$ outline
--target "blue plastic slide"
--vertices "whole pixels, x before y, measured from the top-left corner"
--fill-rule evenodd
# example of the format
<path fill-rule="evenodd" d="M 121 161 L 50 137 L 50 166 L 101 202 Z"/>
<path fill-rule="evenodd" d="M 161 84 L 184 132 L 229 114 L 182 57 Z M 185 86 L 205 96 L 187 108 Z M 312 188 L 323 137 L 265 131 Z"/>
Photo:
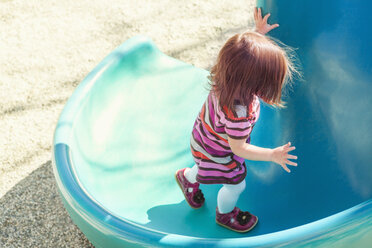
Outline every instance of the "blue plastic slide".
<path fill-rule="evenodd" d="M 252 134 L 252 144 L 272 148 L 290 141 L 295 145 L 299 165 L 289 175 L 276 164 L 246 161 L 248 170 L 246 190 L 239 199 L 238 206 L 257 215 L 261 221 L 252 231 L 245 234 L 236 233 L 215 224 L 216 198 L 220 185 L 201 185 L 207 202 L 201 209 L 195 210 L 189 207 L 175 181 L 174 174 L 177 169 L 193 165 L 189 144 L 193 123 L 208 93 L 206 89 L 208 72 L 170 57 L 159 51 L 150 39 L 140 36 L 128 40 L 106 57 L 79 85 L 65 106 L 56 127 L 54 141 L 54 172 L 63 202 L 73 221 L 96 247 L 334 247 L 370 247 L 372 239 L 372 59 L 371 16 L 368 12 L 372 3 L 358 0 L 300 1 L 281 0 L 277 1 L 257 1 L 265 13 L 271 12 L 271 21 L 280 23 L 280 27 L 272 32 L 273 36 L 296 49 L 303 66 L 304 82 L 296 82 L 285 98 L 288 107 L 283 110 L 276 110 L 263 105 L 261 116 Z"/>

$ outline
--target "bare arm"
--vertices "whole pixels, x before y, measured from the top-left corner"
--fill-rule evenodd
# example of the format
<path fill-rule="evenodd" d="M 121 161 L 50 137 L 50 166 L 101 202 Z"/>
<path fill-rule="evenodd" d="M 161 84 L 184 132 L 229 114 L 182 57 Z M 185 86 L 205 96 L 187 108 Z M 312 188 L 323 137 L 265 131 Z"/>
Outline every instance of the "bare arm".
<path fill-rule="evenodd" d="M 233 153 L 238 156 L 249 160 L 262 161 L 271 161 L 276 163 L 282 166 L 282 168 L 288 172 L 290 172 L 286 164 L 294 166 L 298 165 L 288 159 L 297 159 L 297 156 L 287 154 L 291 151 L 295 149 L 295 147 L 290 147 L 291 143 L 289 142 L 282 146 L 272 149 L 268 148 L 264 148 L 256 146 L 246 143 L 246 139 L 241 139 L 239 140 L 228 137 L 228 142 L 230 146 Z"/>
<path fill-rule="evenodd" d="M 272 153 L 273 150 L 271 149 L 258 147 L 247 143 L 245 139 L 241 139 L 239 140 L 228 137 L 228 141 L 231 148 L 234 154 L 238 156 L 249 160 L 262 161 L 271 161 Z"/>

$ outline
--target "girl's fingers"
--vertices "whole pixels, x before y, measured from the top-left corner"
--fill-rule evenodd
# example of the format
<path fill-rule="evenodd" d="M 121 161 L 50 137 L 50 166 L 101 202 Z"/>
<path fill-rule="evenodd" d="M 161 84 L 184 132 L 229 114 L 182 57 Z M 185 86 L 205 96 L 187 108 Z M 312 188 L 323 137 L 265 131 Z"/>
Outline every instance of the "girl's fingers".
<path fill-rule="evenodd" d="M 279 24 L 275 24 L 270 26 L 270 31 L 273 29 L 277 28 L 278 26 L 279 28 Z"/>
<path fill-rule="evenodd" d="M 292 155 L 288 154 L 287 159 L 297 159 L 297 156 Z"/>
<path fill-rule="evenodd" d="M 254 19 L 257 20 L 257 7 L 255 7 L 254 10 Z"/>
<path fill-rule="evenodd" d="M 262 18 L 261 8 L 258 8 L 258 18 Z"/>
<path fill-rule="evenodd" d="M 264 23 L 267 23 L 268 19 L 269 18 L 271 14 L 269 13 L 265 15 L 263 19 Z"/>
<path fill-rule="evenodd" d="M 292 151 L 296 149 L 296 147 L 292 146 L 294 147 L 289 147 L 285 149 L 287 151 L 285 152 L 289 152 Z"/>
<path fill-rule="evenodd" d="M 292 166 L 297 166 L 297 163 L 287 160 L 286 159 L 285 163 Z"/>
<path fill-rule="evenodd" d="M 282 168 L 285 170 L 289 173 L 290 173 L 290 171 L 288 167 L 287 168 L 286 164 L 281 164 Z"/>

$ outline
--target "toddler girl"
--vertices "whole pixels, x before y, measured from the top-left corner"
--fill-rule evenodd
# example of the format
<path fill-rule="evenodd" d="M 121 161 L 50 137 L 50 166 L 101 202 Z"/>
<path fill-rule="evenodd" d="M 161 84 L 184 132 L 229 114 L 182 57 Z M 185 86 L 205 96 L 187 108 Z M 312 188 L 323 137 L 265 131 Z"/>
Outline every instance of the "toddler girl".
<path fill-rule="evenodd" d="M 285 51 L 264 35 L 280 25 L 267 25 L 268 13 L 263 19 L 259 8 L 254 10 L 257 31 L 234 35 L 228 40 L 219 53 L 217 61 L 211 71 L 211 90 L 195 122 L 191 137 L 191 151 L 196 164 L 191 168 L 179 169 L 176 174 L 176 179 L 189 205 L 194 208 L 200 208 L 204 202 L 204 197 L 199 187 L 200 183 L 207 184 L 223 184 L 217 195 L 216 222 L 222 226 L 238 232 L 246 232 L 250 230 L 256 225 L 258 218 L 248 212 L 242 211 L 236 206 L 239 196 L 245 188 L 245 178 L 247 173 L 245 159 L 251 160 L 272 161 L 282 166 L 286 171 L 290 172 L 286 164 L 296 166 L 298 165 L 288 159 L 297 159 L 297 157 L 287 153 L 295 149 L 290 143 L 273 149 L 261 148 L 250 144 L 250 135 L 260 113 L 260 99 L 269 104 L 280 107 L 282 106 L 281 95 L 282 88 L 287 80 L 291 75 L 293 67 Z"/>

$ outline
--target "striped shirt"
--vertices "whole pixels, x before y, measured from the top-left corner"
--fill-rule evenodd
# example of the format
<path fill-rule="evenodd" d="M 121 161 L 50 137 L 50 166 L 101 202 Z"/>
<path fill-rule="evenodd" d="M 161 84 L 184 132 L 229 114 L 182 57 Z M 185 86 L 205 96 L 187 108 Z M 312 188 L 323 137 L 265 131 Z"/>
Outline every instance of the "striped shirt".
<path fill-rule="evenodd" d="M 198 166 L 198 170 L 197 181 L 206 184 L 237 184 L 244 180 L 246 173 L 246 167 L 243 158 L 233 154 L 228 142 L 228 137 L 235 139 L 247 139 L 248 144 L 250 141 L 250 136 L 252 129 L 256 122 L 259 116 L 260 106 L 258 97 L 255 96 L 250 108 L 240 105 L 235 106 L 236 114 L 228 110 L 226 106 L 220 107 L 217 98 L 211 91 L 194 124 L 191 139 L 191 150 L 195 161 Z M 243 116 L 237 114 L 243 112 Z"/>

